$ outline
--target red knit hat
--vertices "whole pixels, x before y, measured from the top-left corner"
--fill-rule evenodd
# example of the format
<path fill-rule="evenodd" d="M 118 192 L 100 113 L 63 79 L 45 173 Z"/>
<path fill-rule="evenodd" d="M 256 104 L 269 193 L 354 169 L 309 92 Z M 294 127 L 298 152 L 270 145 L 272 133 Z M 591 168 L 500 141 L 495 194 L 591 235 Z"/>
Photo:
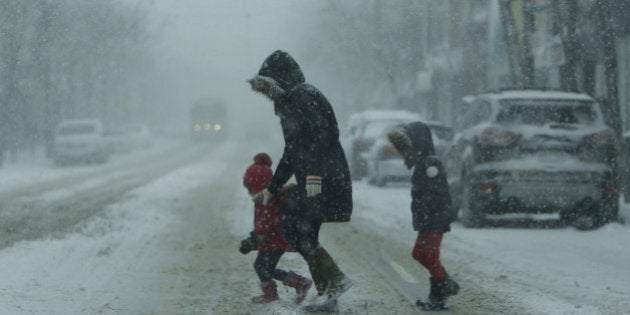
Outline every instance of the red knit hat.
<path fill-rule="evenodd" d="M 253 160 L 255 164 L 267 166 L 267 167 L 271 167 L 272 165 L 272 161 L 269 155 L 268 154 L 263 152 L 264 153 L 259 153 L 254 156 Z"/>
<path fill-rule="evenodd" d="M 246 170 L 245 174 L 243 178 L 243 184 L 254 193 L 256 193 L 264 189 L 269 183 L 273 177 L 273 173 L 270 167 L 272 165 L 272 161 L 268 154 L 264 153 L 258 153 L 253 157 L 254 163 L 249 166 Z"/>

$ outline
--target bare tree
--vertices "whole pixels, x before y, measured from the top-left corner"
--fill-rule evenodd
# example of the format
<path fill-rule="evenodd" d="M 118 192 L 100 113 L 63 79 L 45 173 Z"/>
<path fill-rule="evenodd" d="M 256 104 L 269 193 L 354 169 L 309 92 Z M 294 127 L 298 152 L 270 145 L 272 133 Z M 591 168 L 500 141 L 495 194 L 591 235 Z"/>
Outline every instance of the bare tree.
<path fill-rule="evenodd" d="M 19 88 L 19 66 L 21 53 L 25 44 L 25 34 L 23 30 L 28 29 L 28 21 L 25 17 L 28 10 L 26 2 L 15 0 L 0 1 L 0 41 L 0 51 L 0 66 L 3 70 L 1 74 L 0 81 L 0 125 L 2 129 L 0 132 L 0 154 L 7 150 L 14 152 L 18 144 L 18 135 L 22 133 L 21 115 L 18 102 L 20 89 Z"/>
<path fill-rule="evenodd" d="M 618 99 L 617 59 L 616 44 L 617 37 L 613 28 L 610 22 L 611 18 L 611 10 L 614 9 L 610 0 L 597 0 L 595 6 L 597 20 L 599 20 L 601 33 L 600 37 L 603 44 L 603 50 L 606 90 L 606 97 L 604 104 L 609 120 L 618 136 L 621 137 L 622 132 L 622 128 L 620 110 Z"/>
<path fill-rule="evenodd" d="M 0 4 L 0 66 L 3 70 L 0 74 L 0 153 L 7 149 L 14 152 L 21 147 L 44 143 L 50 145 L 52 129 L 58 121 L 64 117 L 94 116 L 114 120 L 125 116 L 136 104 L 128 100 L 135 92 L 134 86 L 142 79 L 142 71 L 147 63 L 151 45 L 146 16 L 149 3 L 142 1 L 132 4 L 111 0 L 83 0 L 78 2 L 71 0 L 35 0 L 31 1 L 3 0 Z"/>
<path fill-rule="evenodd" d="M 315 26 L 319 29 L 320 39 L 308 42 L 305 50 L 311 52 L 309 57 L 330 65 L 330 70 L 340 74 L 340 79 L 353 83 L 345 86 L 356 87 L 357 94 L 353 96 L 355 109 L 377 106 L 404 107 L 413 96 L 413 89 L 418 71 L 423 68 L 423 18 L 425 1 L 401 0 L 386 2 L 378 0 L 370 1 L 345 2 L 331 1 L 328 5 L 318 16 L 320 22 Z M 389 95 L 389 104 L 383 104 L 382 94 Z M 335 47 L 335 51 L 328 49 L 322 49 L 322 47 Z"/>

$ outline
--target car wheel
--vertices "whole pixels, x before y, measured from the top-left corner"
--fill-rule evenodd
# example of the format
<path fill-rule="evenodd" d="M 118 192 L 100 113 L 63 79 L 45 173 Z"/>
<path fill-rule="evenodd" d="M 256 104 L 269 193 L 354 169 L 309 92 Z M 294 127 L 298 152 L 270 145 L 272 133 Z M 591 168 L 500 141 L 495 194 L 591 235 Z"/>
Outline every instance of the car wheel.
<path fill-rule="evenodd" d="M 461 221 L 464 226 L 469 227 L 480 227 L 484 225 L 486 220 L 485 215 L 481 206 L 479 202 L 476 198 L 472 188 L 472 184 L 469 179 L 467 175 L 462 175 L 462 189 L 461 202 Z"/>
<path fill-rule="evenodd" d="M 599 207 L 598 218 L 599 224 L 602 225 L 612 222 L 617 222 L 619 219 L 619 202 L 618 195 L 609 195 L 604 198 L 601 202 Z"/>
<path fill-rule="evenodd" d="M 569 209 L 567 210 L 563 210 L 559 212 L 560 222 L 563 224 L 573 224 L 575 221 L 577 216 L 577 212 L 573 209 Z"/>
<path fill-rule="evenodd" d="M 352 180 L 358 180 L 362 179 L 365 175 L 366 163 L 359 157 L 358 153 L 355 152 L 352 157 L 351 170 L 351 176 Z"/>
<path fill-rule="evenodd" d="M 571 211 L 567 211 L 564 213 L 561 212 L 560 219 L 569 224 L 573 225 L 576 229 L 581 230 L 591 230 L 597 228 L 599 225 L 600 220 L 599 211 L 600 206 L 599 203 L 594 202 L 588 199 L 580 203 L 576 204 L 575 208 Z"/>
<path fill-rule="evenodd" d="M 592 230 L 598 227 L 598 221 L 596 216 L 588 215 L 581 215 L 577 217 L 573 223 L 574 227 L 578 229 L 578 230 L 589 231 L 587 230 Z"/>
<path fill-rule="evenodd" d="M 578 215 L 573 223 L 576 228 L 582 230 L 591 230 L 596 229 L 610 222 L 615 222 L 619 220 L 619 204 L 618 195 L 614 194 L 606 194 L 599 203 L 594 206 L 588 213 L 583 213 Z"/>

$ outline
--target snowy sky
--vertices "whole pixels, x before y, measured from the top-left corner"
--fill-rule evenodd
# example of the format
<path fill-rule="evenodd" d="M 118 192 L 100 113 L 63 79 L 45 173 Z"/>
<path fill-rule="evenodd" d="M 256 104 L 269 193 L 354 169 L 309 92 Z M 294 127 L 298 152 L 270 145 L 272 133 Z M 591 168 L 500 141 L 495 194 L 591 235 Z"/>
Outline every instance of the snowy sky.
<path fill-rule="evenodd" d="M 265 57 L 275 50 L 280 49 L 289 51 L 299 60 L 299 49 L 293 36 L 300 36 L 298 31 L 304 20 L 300 12 L 304 12 L 305 1 L 297 1 L 215 0 L 211 1 L 199 0 L 185 0 L 179 1 L 155 0 L 153 13 L 157 27 L 163 30 L 157 58 L 163 77 L 168 78 L 173 89 L 164 97 L 167 103 L 185 103 L 196 97 L 207 96 L 218 96 L 229 101 L 231 107 L 241 115 L 245 114 L 255 120 L 267 120 L 274 119 L 270 103 L 250 90 L 244 81 L 256 73 Z"/>

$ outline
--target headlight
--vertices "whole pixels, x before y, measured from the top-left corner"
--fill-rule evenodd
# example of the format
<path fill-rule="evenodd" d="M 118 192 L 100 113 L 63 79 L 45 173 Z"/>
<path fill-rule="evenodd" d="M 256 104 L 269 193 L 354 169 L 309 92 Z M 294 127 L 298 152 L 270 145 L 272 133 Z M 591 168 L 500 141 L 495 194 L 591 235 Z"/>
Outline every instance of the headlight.
<path fill-rule="evenodd" d="M 196 123 L 193 127 L 193 129 L 196 133 L 197 132 L 201 131 L 201 125 L 197 124 Z"/>
<path fill-rule="evenodd" d="M 221 125 L 217 123 L 217 124 L 214 125 L 214 131 L 215 131 L 217 132 L 221 130 Z"/>

